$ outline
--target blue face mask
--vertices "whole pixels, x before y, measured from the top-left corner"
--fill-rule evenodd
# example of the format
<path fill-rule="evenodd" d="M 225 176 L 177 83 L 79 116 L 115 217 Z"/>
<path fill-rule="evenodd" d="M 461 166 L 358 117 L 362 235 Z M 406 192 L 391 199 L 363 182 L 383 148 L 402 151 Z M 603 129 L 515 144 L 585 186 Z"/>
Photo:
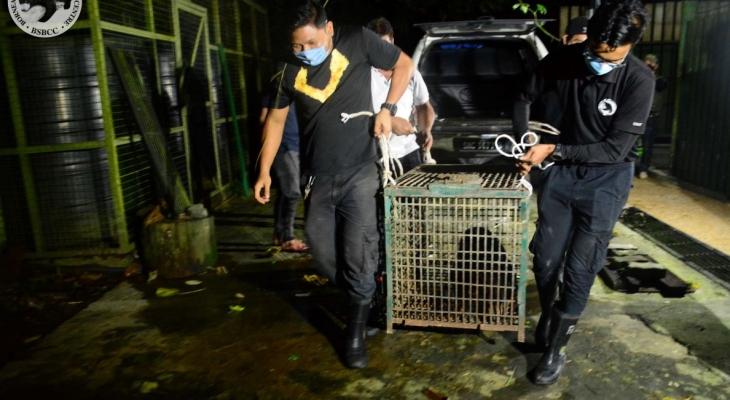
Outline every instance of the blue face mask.
<path fill-rule="evenodd" d="M 309 66 L 318 66 L 324 62 L 328 55 L 325 46 L 315 48 L 295 53 L 295 56 L 305 64 Z"/>
<path fill-rule="evenodd" d="M 621 67 L 623 62 L 615 63 L 607 62 L 595 55 L 589 50 L 584 51 L 584 58 L 587 65 L 595 75 L 601 76 L 609 73 L 617 68 Z"/>

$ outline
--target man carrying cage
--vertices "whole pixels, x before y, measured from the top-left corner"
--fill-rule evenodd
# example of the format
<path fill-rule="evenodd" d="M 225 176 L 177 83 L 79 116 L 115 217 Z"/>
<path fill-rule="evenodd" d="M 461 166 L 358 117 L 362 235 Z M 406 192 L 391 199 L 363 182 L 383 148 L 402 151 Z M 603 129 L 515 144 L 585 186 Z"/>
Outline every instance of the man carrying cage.
<path fill-rule="evenodd" d="M 647 15 L 641 2 L 637 0 L 608 0 L 598 8 L 588 24 L 588 40 L 582 44 L 561 47 L 542 60 L 515 104 L 515 131 L 520 134 L 526 131 L 530 104 L 534 102 L 542 105 L 544 121 L 559 128 L 562 134 L 556 139 L 547 136 L 544 143 L 533 146 L 518 164 L 524 175 L 549 157 L 556 163 L 541 174 L 538 192 L 538 216 L 537 229 L 530 246 L 542 311 L 535 335 L 537 345 L 545 350 L 541 360 L 529 375 L 535 384 L 551 384 L 558 380 L 566 361 L 565 348 L 585 307 L 596 276 L 603 265 L 614 226 L 627 199 L 632 182 L 636 140 L 644 133 L 654 94 L 654 79 L 648 68 L 630 52 L 639 40 L 647 23 Z M 564 265 L 564 280 L 559 300 L 555 301 L 559 270 Z"/>
<path fill-rule="evenodd" d="M 320 272 L 347 292 L 351 306 L 345 344 L 345 364 L 351 368 L 364 368 L 367 364 L 365 344 L 365 331 L 371 300 L 376 288 L 375 277 L 378 255 L 377 205 L 380 182 L 375 136 L 387 136 L 391 131 L 391 117 L 398 110 L 395 105 L 406 89 L 412 73 L 412 61 L 396 47 L 382 40 L 373 32 L 363 27 L 335 29 L 332 22 L 327 20 L 324 9 L 315 0 L 299 0 L 288 11 L 294 11 L 288 20 L 293 57 L 284 66 L 275 82 L 276 95 L 264 126 L 259 177 L 254 190 L 256 200 L 262 203 L 269 202 L 270 168 L 280 143 L 289 104 L 296 103 L 301 139 L 301 159 L 307 211 L 305 232 L 315 266 Z M 372 67 L 393 71 L 390 89 L 381 110 L 373 120 L 364 116 L 343 119 L 343 115 L 358 115 L 366 111 L 371 114 L 370 80 Z"/>

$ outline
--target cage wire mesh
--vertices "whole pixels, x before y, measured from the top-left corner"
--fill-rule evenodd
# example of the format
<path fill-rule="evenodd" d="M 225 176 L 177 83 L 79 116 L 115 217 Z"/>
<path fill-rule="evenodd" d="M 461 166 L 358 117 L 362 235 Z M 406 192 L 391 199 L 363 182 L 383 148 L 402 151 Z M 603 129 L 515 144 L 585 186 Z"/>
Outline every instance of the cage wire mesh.
<path fill-rule="evenodd" d="M 22 246 L 26 249 L 31 251 L 35 250 L 35 246 L 28 207 L 21 172 L 19 160 L 17 156 L 0 156 L 0 201 L 2 204 L 2 213 L 5 226 L 12 227 L 12 233 L 6 236 L 8 244 L 16 244 Z"/>
<path fill-rule="evenodd" d="M 103 119 L 100 94 L 97 80 L 95 60 L 88 31 L 72 31 L 58 37 L 41 40 L 25 35 L 13 38 L 11 43 L 24 121 L 26 140 L 29 145 L 46 145 L 75 143 L 87 141 L 102 141 L 104 137 Z"/>
<path fill-rule="evenodd" d="M 252 20 L 253 7 L 245 3 L 240 5 L 240 17 L 241 23 L 240 27 L 242 35 L 243 49 L 244 53 L 253 54 L 255 50 L 255 39 L 256 41 L 255 29 L 251 22 Z"/>
<path fill-rule="evenodd" d="M 99 12 L 101 20 L 114 23 L 125 26 L 144 30 L 147 29 L 146 9 L 145 0 L 116 0 L 112 1 L 99 1 Z"/>
<path fill-rule="evenodd" d="M 208 32 L 211 43 L 214 40 L 215 36 L 213 20 L 214 13 L 213 7 L 212 0 L 193 0 L 192 2 L 195 4 L 206 8 L 208 12 Z M 223 12 L 220 9 L 221 3 L 227 3 L 231 0 L 219 0 L 219 12 Z"/>
<path fill-rule="evenodd" d="M 221 176 L 224 185 L 232 181 L 231 172 L 231 157 L 230 150 L 231 146 L 229 138 L 232 136 L 232 123 L 224 123 L 217 126 L 217 138 L 219 151 Z"/>
<path fill-rule="evenodd" d="M 40 206 L 39 210 L 42 221 L 43 238 L 46 249 L 51 251 L 72 250 L 82 250 L 101 247 L 118 247 L 114 217 L 113 199 L 109 184 L 109 168 L 106 151 L 102 149 L 39 154 L 31 155 L 31 163 L 35 188 Z"/>
<path fill-rule="evenodd" d="M 524 314 L 520 309 L 520 302 L 524 297 L 524 288 L 519 283 L 524 277 L 524 264 L 527 194 L 519 185 L 519 175 L 511 172 L 460 172 L 449 165 L 419 168 L 401 177 L 395 186 L 385 190 L 386 210 L 386 251 L 391 282 L 389 328 L 396 324 L 511 331 L 517 331 L 521 339 L 524 334 Z"/>
<path fill-rule="evenodd" d="M 219 55 L 217 50 L 210 49 L 210 57 L 212 69 L 211 82 L 212 96 L 212 100 L 215 106 L 215 112 L 216 118 L 222 118 L 229 115 L 226 99 L 225 87 L 222 78 L 221 64 L 219 60 Z"/>
<path fill-rule="evenodd" d="M 155 32 L 164 34 L 172 35 L 174 30 L 172 15 L 172 0 L 156 0 L 152 1 L 155 26 Z"/>
<path fill-rule="evenodd" d="M 229 1 L 220 2 L 220 23 L 221 37 L 223 44 L 226 48 L 235 49 L 237 46 L 237 31 L 238 27 L 235 20 L 236 16 L 236 6 L 241 2 Z"/>
<path fill-rule="evenodd" d="M 131 238 L 135 238 L 135 230 L 136 212 L 141 209 L 153 203 L 157 196 L 154 186 L 153 176 L 149 159 L 146 148 L 139 138 L 127 144 L 117 146 L 118 158 L 122 189 L 124 194 L 124 207 L 127 224 L 128 233 Z"/>
<path fill-rule="evenodd" d="M 152 41 L 128 35 L 110 32 L 105 32 L 104 37 L 105 44 L 108 49 L 118 49 L 123 50 L 132 57 L 137 68 L 142 74 L 144 81 L 149 83 L 144 86 L 145 94 L 154 99 L 158 107 L 164 107 L 164 100 L 158 97 L 153 84 L 156 80 L 152 52 Z M 139 137 L 142 133 L 136 121 L 126 93 L 119 75 L 116 70 L 114 63 L 107 50 L 107 75 L 115 133 L 118 138 L 129 138 L 133 136 Z"/>
<path fill-rule="evenodd" d="M 0 70 L 0 93 L 3 93 L 0 96 L 0 148 L 13 147 L 16 145 L 13 123 L 10 110 L 9 97 L 7 94 L 7 85 L 4 73 L 5 72 Z"/>
<path fill-rule="evenodd" d="M 182 126 L 182 118 L 180 108 L 181 107 L 177 83 L 178 73 L 176 66 L 174 44 L 166 42 L 157 42 L 162 97 L 163 106 L 166 106 L 167 110 L 160 113 L 161 122 L 171 127 L 178 127 Z"/>
<path fill-rule="evenodd" d="M 187 189 L 189 185 L 187 173 L 186 157 L 184 143 L 184 139 L 182 135 L 169 135 L 167 138 L 167 146 L 169 150 L 169 156 L 171 157 L 174 167 L 179 175 L 183 185 Z"/>

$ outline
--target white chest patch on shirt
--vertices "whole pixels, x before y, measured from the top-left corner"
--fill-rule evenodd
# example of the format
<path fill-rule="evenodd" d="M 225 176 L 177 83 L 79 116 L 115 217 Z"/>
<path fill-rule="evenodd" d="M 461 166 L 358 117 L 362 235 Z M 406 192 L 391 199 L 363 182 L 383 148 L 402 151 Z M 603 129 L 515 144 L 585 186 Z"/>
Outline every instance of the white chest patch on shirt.
<path fill-rule="evenodd" d="M 615 114 L 617 110 L 617 103 L 612 99 L 604 99 L 599 103 L 598 108 L 599 112 L 604 116 L 611 116 Z"/>

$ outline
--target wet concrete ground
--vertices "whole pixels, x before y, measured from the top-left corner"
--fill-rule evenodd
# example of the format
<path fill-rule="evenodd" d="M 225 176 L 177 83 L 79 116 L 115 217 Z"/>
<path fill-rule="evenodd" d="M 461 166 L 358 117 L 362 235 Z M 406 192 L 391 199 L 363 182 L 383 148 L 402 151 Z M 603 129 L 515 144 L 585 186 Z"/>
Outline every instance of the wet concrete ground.
<path fill-rule="evenodd" d="M 271 210 L 237 200 L 219 214 L 217 221 L 222 264 L 228 268 L 229 275 L 205 274 L 202 286 L 186 288 L 181 282 L 123 283 L 43 339 L 28 358 L 10 363 L 0 370 L 0 399 L 70 398 L 79 399 L 361 399 L 424 399 L 444 397 L 451 399 L 730 399 L 730 293 L 622 226 L 616 227 L 616 242 L 633 244 L 697 288 L 695 293 L 680 299 L 663 298 L 658 294 L 620 294 L 597 282 L 589 306 L 568 347 L 569 364 L 560 382 L 547 388 L 533 386 L 524 376 L 540 357 L 526 345 L 517 344 L 513 334 L 401 329 L 390 335 L 382 333 L 369 340 L 370 366 L 360 372 L 344 369 L 338 355 L 344 303 L 335 288 L 305 282 L 302 276 L 312 273 L 307 257 L 268 253 L 272 222 Z M 528 337 L 540 311 L 532 281 L 528 291 Z M 165 298 L 156 297 L 155 290 L 161 286 L 204 291 Z M 245 307 L 242 311 L 232 311 L 231 306 Z"/>

